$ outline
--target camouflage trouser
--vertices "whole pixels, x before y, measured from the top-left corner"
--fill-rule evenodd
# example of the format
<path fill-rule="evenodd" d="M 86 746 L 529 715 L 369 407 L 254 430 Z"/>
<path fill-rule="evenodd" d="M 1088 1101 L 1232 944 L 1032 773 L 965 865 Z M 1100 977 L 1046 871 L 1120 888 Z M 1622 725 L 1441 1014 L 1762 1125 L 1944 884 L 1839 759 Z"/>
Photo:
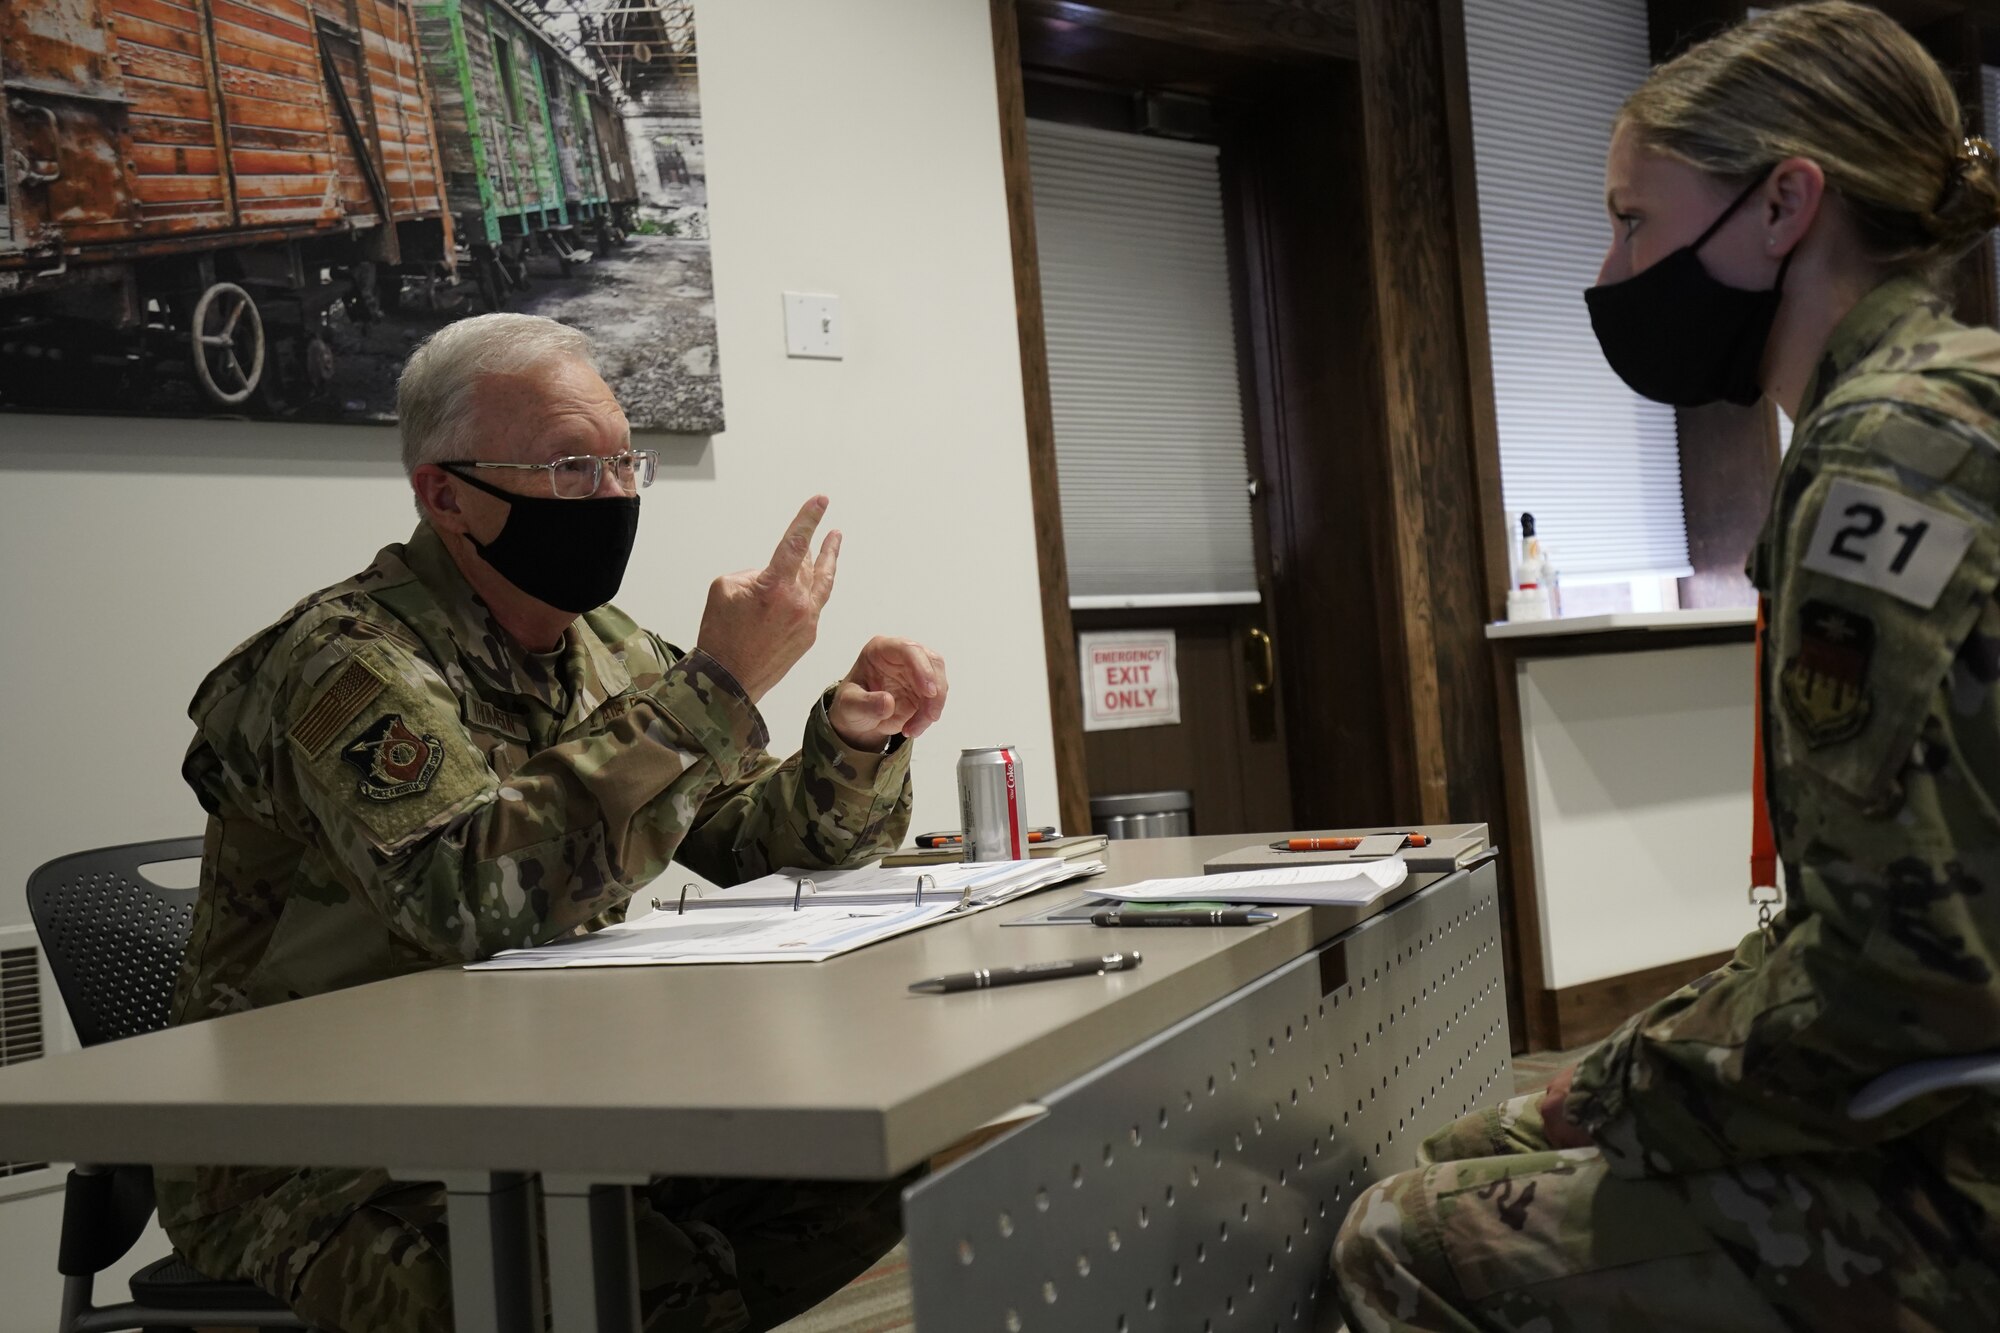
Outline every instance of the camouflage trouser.
<path fill-rule="evenodd" d="M 1335 1243 L 1332 1262 L 1349 1328 L 1355 1332 L 1517 1330 L 1521 1333 L 1745 1333 L 1804 1329 L 1993 1330 L 1996 1257 L 1966 1253 L 1947 1220 L 1905 1191 L 1885 1190 L 1887 1158 L 1871 1152 L 1819 1159 L 1783 1159 L 1668 1179 L 1630 1180 L 1611 1175 L 1596 1149 L 1552 1150 L 1544 1135 L 1535 1094 L 1462 1118 L 1425 1142 L 1417 1168 L 1380 1183 L 1357 1198 Z"/>
<path fill-rule="evenodd" d="M 864 1271 L 900 1239 L 900 1191 L 908 1181 L 833 1183 L 679 1179 L 658 1180 L 633 1192 L 643 1327 L 656 1333 L 725 1333 L 767 1329 L 809 1309 Z M 211 1277 L 247 1279 L 288 1303 L 303 1320 L 324 1333 L 452 1333 L 445 1195 L 440 1185 L 395 1182 L 379 1171 L 306 1170 L 240 1207 L 168 1231 L 183 1259 Z"/>

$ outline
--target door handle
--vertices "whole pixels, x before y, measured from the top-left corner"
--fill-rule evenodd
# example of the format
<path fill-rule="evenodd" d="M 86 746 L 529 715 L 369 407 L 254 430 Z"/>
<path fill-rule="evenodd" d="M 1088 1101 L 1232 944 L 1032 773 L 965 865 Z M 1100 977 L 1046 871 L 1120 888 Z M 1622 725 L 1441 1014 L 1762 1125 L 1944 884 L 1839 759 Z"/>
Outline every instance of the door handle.
<path fill-rule="evenodd" d="M 1273 639 L 1262 627 L 1252 626 L 1246 630 L 1245 652 L 1253 675 L 1249 688 L 1250 695 L 1255 699 L 1270 694 L 1275 682 L 1275 660 Z"/>
<path fill-rule="evenodd" d="M 14 157 L 20 183 L 23 187 L 50 183 L 61 178 L 60 158 L 55 156 L 45 159 L 32 159 L 24 149 L 17 148 Z M 9 109 L 24 120 L 31 116 L 40 116 L 46 119 L 52 154 L 61 150 L 59 119 L 51 109 L 31 103 L 17 97 L 9 100 Z"/>

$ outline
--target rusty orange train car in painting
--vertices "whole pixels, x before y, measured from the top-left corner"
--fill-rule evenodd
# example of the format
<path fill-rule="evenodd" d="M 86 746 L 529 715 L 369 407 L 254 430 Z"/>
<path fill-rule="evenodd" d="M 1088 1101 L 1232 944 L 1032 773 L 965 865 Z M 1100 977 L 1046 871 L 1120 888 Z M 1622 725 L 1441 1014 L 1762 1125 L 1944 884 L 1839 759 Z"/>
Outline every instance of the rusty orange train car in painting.
<path fill-rule="evenodd" d="M 333 376 L 326 317 L 337 302 L 364 320 L 387 303 L 440 298 L 455 281 L 453 224 L 444 191 L 423 55 L 408 4 L 392 0 L 0 0 L 0 311 L 0 375 L 23 384 L 87 375 L 189 376 L 212 404 L 277 407 L 311 393 Z"/>

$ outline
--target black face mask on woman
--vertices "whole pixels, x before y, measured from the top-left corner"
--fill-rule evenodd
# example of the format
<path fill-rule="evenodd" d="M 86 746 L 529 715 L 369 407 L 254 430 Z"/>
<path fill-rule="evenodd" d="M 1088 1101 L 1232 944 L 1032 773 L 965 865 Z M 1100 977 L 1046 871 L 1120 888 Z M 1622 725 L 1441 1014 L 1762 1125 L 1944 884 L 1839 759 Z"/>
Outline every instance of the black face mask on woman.
<path fill-rule="evenodd" d="M 641 500 L 635 496 L 569 499 L 520 495 L 492 486 L 450 463 L 443 468 L 465 483 L 507 502 L 511 508 L 499 534 L 489 545 L 467 537 L 483 559 L 517 588 L 552 607 L 579 614 L 602 606 L 617 593 L 635 540 Z"/>
<path fill-rule="evenodd" d="M 1792 254 L 1784 256 L 1773 289 L 1754 291 L 1730 287 L 1709 274 L 1697 253 L 1769 177 L 1768 171 L 1737 198 L 1698 239 L 1628 279 L 1591 288 L 1584 293 L 1598 341 L 1609 365 L 1630 388 L 1648 399 L 1677 406 L 1697 406 L 1721 400 L 1744 406 L 1756 402 L 1763 392 L 1759 379 L 1764 349 L 1781 299 L 1783 282 Z"/>

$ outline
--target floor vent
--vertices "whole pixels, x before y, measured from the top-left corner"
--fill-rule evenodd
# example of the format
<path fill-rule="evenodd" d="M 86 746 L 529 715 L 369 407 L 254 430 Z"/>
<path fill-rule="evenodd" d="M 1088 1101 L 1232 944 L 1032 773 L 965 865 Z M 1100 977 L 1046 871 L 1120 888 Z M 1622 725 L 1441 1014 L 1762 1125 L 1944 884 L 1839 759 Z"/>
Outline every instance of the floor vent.
<path fill-rule="evenodd" d="M 0 949 L 0 1067 L 39 1058 L 46 1053 L 42 972 L 37 945 Z M 46 1170 L 48 1163 L 0 1161 L 0 1179 Z"/>

